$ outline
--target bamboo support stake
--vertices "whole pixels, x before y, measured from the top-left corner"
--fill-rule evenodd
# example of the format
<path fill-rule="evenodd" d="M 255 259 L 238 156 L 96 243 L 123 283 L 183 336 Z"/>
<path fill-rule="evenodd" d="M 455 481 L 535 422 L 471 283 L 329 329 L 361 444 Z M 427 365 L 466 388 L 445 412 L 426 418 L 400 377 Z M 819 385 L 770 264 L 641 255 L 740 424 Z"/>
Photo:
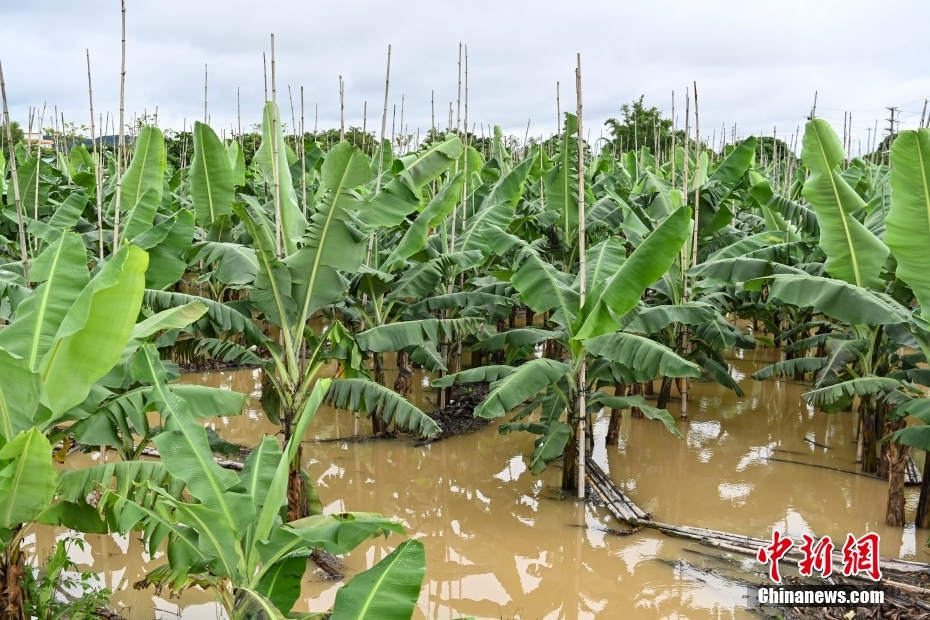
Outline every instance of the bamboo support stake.
<path fill-rule="evenodd" d="M 677 118 L 675 114 L 675 95 L 674 90 L 672 90 L 671 97 L 671 113 L 672 119 L 671 152 L 671 174 L 670 179 L 672 187 L 675 185 L 676 167 L 676 144 L 677 122 Z"/>
<path fill-rule="evenodd" d="M 298 128 L 296 121 L 293 96 L 291 86 L 292 85 L 288 84 L 288 94 L 289 104 L 292 122 L 291 126 L 292 134 L 292 140 L 294 143 L 295 154 L 299 155 L 299 147 L 297 144 L 296 135 Z"/>
<path fill-rule="evenodd" d="M 463 157 L 463 176 L 462 195 L 460 217 L 460 230 L 464 232 L 465 226 L 467 206 L 466 202 L 468 193 L 467 189 L 468 185 L 468 161 L 467 150 L 469 146 L 468 118 L 469 108 L 468 54 L 468 48 L 466 44 L 464 47 L 465 67 L 465 80 L 464 131 L 464 144 L 465 154 Z M 456 347 L 455 366 L 454 364 L 455 372 L 459 372 L 461 368 L 462 341 L 458 340 Z M 464 282 L 464 274 L 460 274 L 460 287 Z"/>
<path fill-rule="evenodd" d="M 272 162 L 273 184 L 273 195 L 275 219 L 275 239 L 276 255 L 279 259 L 283 257 L 282 211 L 280 189 L 279 157 L 278 140 L 280 122 L 276 99 L 276 67 L 274 33 L 270 35 L 271 55 L 271 74 L 273 114 L 272 125 Z"/>
<path fill-rule="evenodd" d="M 268 94 L 268 90 L 267 67 L 267 61 L 266 54 L 263 50 L 262 54 L 263 64 L 264 86 L 264 101 L 269 101 Z"/>
<path fill-rule="evenodd" d="M 208 124 L 208 66 L 206 62 L 204 65 L 204 121 L 203 119 L 204 124 Z"/>
<path fill-rule="evenodd" d="M 560 105 L 560 83 L 558 80 L 556 83 L 556 97 L 557 119 L 556 130 L 555 135 L 557 138 L 560 136 L 561 132 L 562 123 Z"/>
<path fill-rule="evenodd" d="M 458 52 L 458 83 L 457 94 L 456 117 L 456 132 L 460 131 L 461 125 L 461 101 L 462 79 L 462 44 L 460 41 Z"/>
<path fill-rule="evenodd" d="M 583 118 L 581 56 L 578 52 L 576 69 L 577 121 L 578 179 L 577 194 L 578 222 L 579 264 L 579 307 L 584 306 L 586 295 L 585 223 L 584 184 L 584 145 L 582 136 Z M 578 425 L 577 429 L 578 453 L 578 498 L 582 500 L 585 496 L 585 454 L 586 390 L 586 360 L 582 359 L 578 380 Z"/>
<path fill-rule="evenodd" d="M 303 213 L 306 218 L 307 214 L 307 197 L 306 174 L 305 139 L 305 126 L 304 87 L 300 86 L 300 108 L 301 112 L 300 123 L 300 138 L 299 142 L 300 146 L 301 168 L 301 183 L 302 205 Z"/>
<path fill-rule="evenodd" d="M 116 159 L 116 188 L 114 208 L 113 242 L 112 247 L 114 252 L 119 250 L 119 233 L 121 209 L 122 187 L 122 159 L 125 153 L 125 86 L 126 64 L 126 32 L 125 21 L 126 9 L 125 0 L 121 0 L 121 34 L 122 38 L 121 47 L 120 99 L 119 110 L 119 134 L 118 151 Z"/>
<path fill-rule="evenodd" d="M 368 142 L 367 137 L 367 99 L 363 103 L 363 113 L 362 136 L 362 150 L 364 151 Z"/>
<path fill-rule="evenodd" d="M 465 61 L 465 93 L 464 116 L 464 144 L 466 153 L 463 159 L 464 164 L 463 169 L 464 177 L 462 199 L 462 207 L 460 215 L 460 221 L 461 229 L 464 233 L 466 214 L 466 205 L 468 181 L 468 169 L 467 165 L 468 161 L 467 151 L 469 144 L 468 117 L 469 109 L 468 53 L 468 48 L 466 44 L 464 47 Z"/>
<path fill-rule="evenodd" d="M 242 131 L 241 118 L 241 106 L 240 89 L 241 88 L 237 87 L 237 132 L 238 140 L 241 150 L 243 143 Z"/>
<path fill-rule="evenodd" d="M 341 74 L 338 77 L 338 81 L 340 108 L 340 141 L 344 141 L 345 137 L 344 108 L 344 82 Z"/>
<path fill-rule="evenodd" d="M 8 104 L 2 67 L 0 62 L 0 93 L 2 97 L 3 117 L 9 155 L 12 189 L 17 216 L 18 232 L 24 281 L 24 286 L 29 289 L 29 267 L 25 229 L 23 215 L 23 209 L 18 179 L 17 162 L 14 149 Z"/>
<path fill-rule="evenodd" d="M 379 149 L 378 170 L 376 180 L 376 194 L 380 191 L 384 161 L 384 144 L 386 129 L 388 100 L 389 100 L 390 71 L 391 51 L 391 45 L 389 44 L 387 50 L 386 73 L 382 116 Z M 369 241 L 366 264 L 370 264 L 374 247 L 374 234 L 369 239 Z"/>
<path fill-rule="evenodd" d="M 39 117 L 38 128 L 38 138 L 36 142 L 36 168 L 34 192 L 34 220 L 39 221 L 39 197 L 42 157 L 42 141 L 44 133 L 43 129 L 45 110 L 46 112 L 46 103 L 44 101 L 43 106 Z M 35 252 L 38 252 L 38 237 L 33 237 L 33 247 Z"/>
<path fill-rule="evenodd" d="M 685 110 L 685 119 L 684 138 L 682 191 L 685 205 L 687 205 L 689 192 L 690 136 L 690 92 L 686 87 Z M 688 302 L 688 280 L 685 274 L 689 262 L 688 253 L 683 246 L 681 254 L 682 276 L 682 302 Z M 682 400 L 680 417 L 687 418 L 687 401 L 688 389 L 686 378 L 682 378 L 681 388 L 680 389 Z M 679 336 L 682 350 L 686 349 L 688 342 L 687 326 L 681 326 Z"/>
<path fill-rule="evenodd" d="M 435 120 L 435 94 L 433 89 L 431 89 L 431 129 L 434 134 L 436 129 Z"/>
<path fill-rule="evenodd" d="M 924 128 L 925 124 L 926 115 L 927 111 L 928 99 L 925 98 L 921 115 L 921 118 L 919 128 Z"/>

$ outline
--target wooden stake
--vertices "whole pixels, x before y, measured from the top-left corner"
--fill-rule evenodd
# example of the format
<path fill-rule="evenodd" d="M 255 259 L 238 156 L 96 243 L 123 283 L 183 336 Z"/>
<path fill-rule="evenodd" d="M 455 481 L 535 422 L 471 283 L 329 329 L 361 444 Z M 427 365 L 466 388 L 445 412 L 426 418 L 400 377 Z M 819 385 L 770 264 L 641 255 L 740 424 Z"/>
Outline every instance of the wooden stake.
<path fill-rule="evenodd" d="M 586 295 L 585 219 L 584 189 L 583 124 L 581 57 L 578 52 L 576 69 L 577 125 L 578 176 L 577 195 L 579 259 L 579 307 L 584 306 Z M 586 411 L 586 360 L 583 359 L 579 370 L 578 385 L 578 424 L 577 428 L 578 454 L 577 476 L 578 480 L 578 499 L 585 499 L 585 423 L 587 418 Z"/>
<path fill-rule="evenodd" d="M 268 94 L 268 88 L 267 69 L 267 65 L 266 54 L 263 50 L 262 54 L 263 62 L 264 86 L 264 101 L 269 101 Z"/>
<path fill-rule="evenodd" d="M 367 142 L 367 99 L 363 103 L 363 123 L 362 134 L 363 132 L 362 141 L 362 149 L 365 150 Z"/>
<path fill-rule="evenodd" d="M 28 255 L 21 197 L 18 179 L 17 162 L 14 148 L 8 104 L 2 67 L 0 62 L 0 94 L 2 98 L 3 116 L 9 154 L 12 187 L 17 216 L 18 231 L 24 282 L 24 287 L 30 288 Z"/>
<path fill-rule="evenodd" d="M 237 130 L 238 140 L 241 148 L 243 142 L 241 120 L 241 108 L 240 89 L 241 88 L 237 87 Z"/>
<path fill-rule="evenodd" d="M 119 233 L 121 209 L 122 185 L 122 159 L 125 154 L 125 120 L 124 116 L 125 104 L 126 47 L 126 32 L 125 21 L 126 9 L 125 0 L 121 0 L 121 63 L 120 86 L 119 131 L 118 153 L 116 159 L 116 186 L 113 233 L 113 253 L 119 250 Z"/>
<path fill-rule="evenodd" d="M 208 66 L 206 62 L 204 65 L 204 121 L 203 119 L 204 124 L 208 124 Z"/>
<path fill-rule="evenodd" d="M 299 149 L 301 160 L 301 180 L 302 208 L 304 216 L 307 217 L 307 198 L 306 175 L 305 140 L 305 120 L 304 97 L 304 87 L 300 86 L 300 108 L 301 112 L 300 123 L 300 130 Z"/>
<path fill-rule="evenodd" d="M 273 183 L 273 195 L 275 219 L 275 233 L 276 255 L 279 259 L 283 257 L 283 248 L 282 213 L 280 189 L 279 156 L 278 143 L 277 139 L 280 129 L 279 115 L 276 100 L 276 66 L 274 32 L 270 34 L 271 55 L 271 74 L 273 113 L 272 126 L 272 161 Z"/>
<path fill-rule="evenodd" d="M 672 90 L 671 97 L 671 114 L 673 123 L 671 141 L 671 175 L 670 180 L 673 187 L 675 185 L 676 167 L 676 144 L 677 122 L 677 118 L 675 112 L 675 95 L 674 90 Z"/>
<path fill-rule="evenodd" d="M 462 42 L 459 43 L 458 58 L 458 83 L 457 94 L 456 117 L 456 131 L 460 131 L 461 127 L 461 101 L 462 79 Z"/>
<path fill-rule="evenodd" d="M 435 133 L 436 126 L 435 125 L 435 96 L 434 91 L 435 90 L 431 89 L 431 130 Z"/>
<path fill-rule="evenodd" d="M 343 80 L 342 75 L 339 75 L 338 78 L 339 96 L 340 104 L 340 141 L 344 141 L 345 137 L 344 108 L 344 84 Z"/>

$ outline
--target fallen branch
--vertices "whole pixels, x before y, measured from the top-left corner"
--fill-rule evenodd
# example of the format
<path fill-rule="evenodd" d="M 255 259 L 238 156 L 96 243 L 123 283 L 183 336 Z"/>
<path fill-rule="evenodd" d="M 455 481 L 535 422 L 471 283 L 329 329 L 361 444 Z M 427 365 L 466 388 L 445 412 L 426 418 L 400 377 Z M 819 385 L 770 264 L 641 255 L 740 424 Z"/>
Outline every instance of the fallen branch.
<path fill-rule="evenodd" d="M 775 457 L 767 457 L 767 460 L 776 462 L 789 463 L 834 471 L 844 473 L 856 475 L 879 480 L 885 480 L 882 477 L 871 473 L 855 471 L 832 466 L 804 462 L 787 459 L 783 459 Z"/>
<path fill-rule="evenodd" d="M 818 442 L 814 440 L 807 437 L 804 437 L 804 441 L 805 441 L 812 444 L 813 445 L 827 449 L 830 449 L 831 447 L 827 445 Z"/>

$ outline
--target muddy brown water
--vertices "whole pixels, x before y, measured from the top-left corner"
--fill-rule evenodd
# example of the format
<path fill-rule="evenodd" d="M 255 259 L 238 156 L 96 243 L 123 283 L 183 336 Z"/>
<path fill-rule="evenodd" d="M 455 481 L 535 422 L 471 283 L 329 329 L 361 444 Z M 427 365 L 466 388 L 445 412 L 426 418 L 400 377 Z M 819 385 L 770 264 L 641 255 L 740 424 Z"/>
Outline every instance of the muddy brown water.
<path fill-rule="evenodd" d="M 324 409 L 319 412 L 305 444 L 306 466 L 316 480 L 326 511 L 376 511 L 403 521 L 409 535 L 426 544 L 428 567 L 416 614 L 419 618 L 564 618 L 749 617 L 747 591 L 727 578 L 762 569 L 750 558 L 735 558 L 730 565 L 702 554 L 718 552 L 647 530 L 619 537 L 608 530 L 624 529 L 604 509 L 561 498 L 557 463 L 540 476 L 532 476 L 524 462 L 535 438 L 527 434 L 500 436 L 495 424 L 473 433 L 418 447 L 411 441 L 319 442 L 315 440 L 352 436 L 355 421 L 350 414 Z M 854 425 L 852 415 L 815 413 L 800 400 L 806 386 L 791 382 L 755 382 L 748 375 L 774 355 L 772 351 L 759 350 L 730 359 L 731 371 L 746 392 L 742 398 L 714 384 L 694 384 L 688 420 L 677 423 L 685 439 L 677 440 L 656 421 L 624 418 L 619 446 L 603 446 L 607 415 L 597 416 L 595 457 L 632 499 L 663 522 L 704 527 L 767 538 L 776 527 L 797 540 L 802 533 L 827 534 L 842 542 L 847 533 L 879 532 L 882 555 L 930 562 L 927 530 L 887 528 L 883 523 L 887 484 L 861 476 L 766 460 L 772 456 L 854 470 Z M 150 559 L 135 537 L 87 536 L 85 549 L 73 552 L 82 569 L 101 572 L 101 583 L 114 590 L 113 607 L 129 618 L 222 618 L 209 592 L 191 590 L 176 600 L 131 586 L 165 559 L 160 552 Z M 275 429 L 258 410 L 258 376 L 252 369 L 186 375 L 183 380 L 250 393 L 253 397 L 243 416 L 210 421 L 225 439 L 250 446 Z M 365 543 L 343 559 L 347 578 L 370 567 L 405 538 L 394 535 Z M 341 582 L 326 581 L 308 570 L 298 607 L 318 611 L 330 607 Z M 63 532 L 44 527 L 30 540 L 41 555 Z M 435 407 L 434 394 L 418 388 L 424 376 L 418 374 L 414 398 L 427 412 Z M 913 519 L 918 489 L 906 489 L 908 519 Z M 70 467 L 100 461 L 99 453 L 71 458 Z M 678 418 L 679 404 L 674 400 L 668 409 Z"/>

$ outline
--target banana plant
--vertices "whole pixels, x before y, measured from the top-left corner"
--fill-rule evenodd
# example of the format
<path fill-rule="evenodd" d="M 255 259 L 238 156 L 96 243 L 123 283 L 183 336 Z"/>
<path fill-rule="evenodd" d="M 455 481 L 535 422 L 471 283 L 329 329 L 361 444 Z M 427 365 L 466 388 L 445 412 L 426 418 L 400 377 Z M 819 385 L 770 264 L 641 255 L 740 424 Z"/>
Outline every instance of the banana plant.
<path fill-rule="evenodd" d="M 868 471 L 879 470 L 878 445 L 883 436 L 903 426 L 903 420 L 921 394 L 915 384 L 930 383 L 917 368 L 896 353 L 902 347 L 915 348 L 923 360 L 930 354 L 930 331 L 919 302 L 927 300 L 925 271 L 926 249 L 920 239 L 927 226 L 926 166 L 930 163 L 924 146 L 930 139 L 927 130 L 901 133 L 892 156 L 891 189 L 891 207 L 885 223 L 889 229 L 883 242 L 856 217 L 866 217 L 865 202 L 837 168 L 844 155 L 837 136 L 825 121 L 814 119 L 807 124 L 802 159 L 811 171 L 802 193 L 816 213 L 820 232 L 820 246 L 826 256 L 823 277 L 793 270 L 765 274 L 758 271 L 745 283 L 746 288 L 766 289 L 769 298 L 797 308 L 804 308 L 845 325 L 845 329 L 828 331 L 802 346 L 824 345 L 824 355 L 786 360 L 757 373 L 758 378 L 815 371 L 815 389 L 804 396 L 812 403 L 828 410 L 840 409 L 859 396 L 863 467 Z M 892 441 L 888 446 L 889 500 L 886 521 L 892 525 L 903 525 L 903 463 L 906 453 L 895 439 L 914 433 L 890 433 Z M 897 267 L 898 283 L 887 284 L 893 276 L 885 270 L 886 258 L 893 253 Z M 912 313 L 906 304 L 915 298 L 920 309 Z"/>
<path fill-rule="evenodd" d="M 515 367 L 496 365 L 467 370 L 433 381 L 433 385 L 442 387 L 457 383 L 492 381 L 488 395 L 475 410 L 475 416 L 493 418 L 503 416 L 529 399 L 530 403 L 517 411 L 510 423 L 501 427 L 501 431 L 526 430 L 539 435 L 530 459 L 532 471 L 541 474 L 547 463 L 564 455 L 562 485 L 567 491 L 578 487 L 574 437 L 578 419 L 579 378 L 583 363 L 591 361 L 594 378 L 598 364 L 618 363 L 639 377 L 653 377 L 660 374 L 676 377 L 700 376 L 700 368 L 653 340 L 621 330 L 623 320 L 638 304 L 644 291 L 665 273 L 677 257 L 690 231 L 690 209 L 682 207 L 672 213 L 627 257 L 619 244 L 604 243 L 587 251 L 587 276 L 592 291 L 581 305 L 576 276 L 556 269 L 531 245 L 524 243 L 509 281 L 520 294 L 523 302 L 536 313 L 550 312 L 557 329 L 539 335 L 534 328 L 525 328 L 541 339 L 557 341 L 566 355 L 560 360 L 537 358 Z M 646 403 L 617 402 L 597 389 L 597 380 L 589 378 L 583 387 L 589 394 L 589 411 L 604 406 L 638 406 Z M 645 407 L 643 411 L 648 417 L 662 421 L 671 433 L 679 433 L 668 411 Z M 542 409 L 538 421 L 526 422 L 526 418 L 536 408 Z"/>
<path fill-rule="evenodd" d="M 117 363 L 132 332 L 140 309 L 148 258 L 145 252 L 131 245 L 112 256 L 92 278 L 88 272 L 81 242 L 75 234 L 66 234 L 35 258 L 29 279 L 38 286 L 16 306 L 14 321 L 0 332 L 0 472 L 0 542 L 4 543 L 0 564 L 4 610 L 16 612 L 21 602 L 19 577 L 24 567 L 20 544 L 28 529 L 28 524 L 51 506 L 57 483 L 48 431 L 88 396 L 98 381 Z"/>
<path fill-rule="evenodd" d="M 313 384 L 326 362 L 340 353 L 337 341 L 348 337 L 348 333 L 337 320 L 316 335 L 307 324 L 316 312 L 343 301 L 347 287 L 346 274 L 358 273 L 364 266 L 367 236 L 376 235 L 380 226 L 395 225 L 419 205 L 420 188 L 440 176 L 462 149 L 460 141 L 453 137 L 409 161 L 381 191 L 364 197 L 362 193 L 372 179 L 372 166 L 365 154 L 345 140 L 331 148 L 322 163 L 319 187 L 307 208 L 308 220 L 293 214 L 288 222 L 283 213 L 292 211 L 293 188 L 279 166 L 274 177 L 282 186 L 282 193 L 268 206 L 247 195 L 231 206 L 246 229 L 254 247 L 259 269 L 249 293 L 250 304 L 278 329 L 279 342 L 266 341 L 264 348 L 272 360 L 273 372 L 264 373 L 275 402 L 264 400 L 282 425 L 285 441 L 289 440 L 302 415 Z M 341 365 L 342 376 L 333 381 L 326 398 L 327 404 L 379 417 L 383 423 L 430 437 L 440 430 L 431 418 L 399 395 L 370 380 L 358 356 L 348 356 Z M 299 449 L 291 473 L 291 515 L 306 516 L 309 510 L 306 484 L 299 472 Z M 267 214 L 269 206 L 282 216 L 276 228 Z M 266 125 L 276 113 L 271 103 L 266 110 Z M 261 149 L 257 157 L 261 166 L 268 164 Z M 276 239 L 281 234 L 284 244 Z"/>
<path fill-rule="evenodd" d="M 314 385 L 290 440 L 281 448 L 276 438 L 265 435 L 246 461 L 240 474 L 222 468 L 213 461 L 205 429 L 196 421 L 190 405 L 169 390 L 165 368 L 152 344 L 139 349 L 132 366 L 153 386 L 153 398 L 167 420 L 163 430 L 153 440 L 163 456 L 161 463 L 117 462 L 60 474 L 59 503 L 68 505 L 71 513 L 94 511 L 104 532 L 140 531 L 150 553 L 167 544 L 167 563 L 149 572 L 144 581 L 177 592 L 195 585 L 210 588 L 231 618 L 291 618 L 310 553 L 316 548 L 344 554 L 370 537 L 404 530 L 398 523 L 375 514 L 346 512 L 295 519 L 286 519 L 289 468 L 297 455 L 300 441 L 330 387 L 331 379 L 321 379 Z M 383 609 L 390 600 L 398 617 L 411 617 L 426 563 L 421 542 L 407 541 L 381 563 L 350 581 L 336 603 L 334 614 L 346 614 L 355 609 Z M 100 496 L 94 507 L 85 501 L 96 492 Z"/>

